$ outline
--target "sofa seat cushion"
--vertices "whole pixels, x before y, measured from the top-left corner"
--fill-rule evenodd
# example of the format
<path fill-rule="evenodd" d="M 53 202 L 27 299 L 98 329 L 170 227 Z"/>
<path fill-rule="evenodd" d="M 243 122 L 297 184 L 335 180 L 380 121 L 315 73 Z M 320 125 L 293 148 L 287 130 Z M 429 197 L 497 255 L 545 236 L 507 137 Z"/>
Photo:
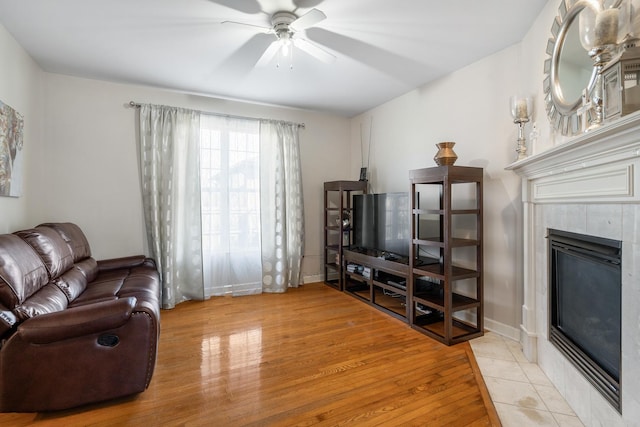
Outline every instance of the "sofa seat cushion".
<path fill-rule="evenodd" d="M 119 298 L 134 297 L 140 302 L 146 301 L 151 302 L 157 305 L 159 300 L 159 282 L 157 272 L 151 267 L 143 265 L 134 267 L 112 270 L 100 271 L 97 276 L 75 300 L 69 305 L 72 307 L 84 305 L 90 302 L 103 301 Z"/>
<path fill-rule="evenodd" d="M 101 301 L 118 298 L 118 294 L 126 277 L 126 274 L 117 274 L 120 272 L 112 272 L 111 274 L 105 275 L 100 274 L 94 281 L 89 284 L 81 295 L 72 302 L 71 306 L 82 305 L 94 301 Z"/>

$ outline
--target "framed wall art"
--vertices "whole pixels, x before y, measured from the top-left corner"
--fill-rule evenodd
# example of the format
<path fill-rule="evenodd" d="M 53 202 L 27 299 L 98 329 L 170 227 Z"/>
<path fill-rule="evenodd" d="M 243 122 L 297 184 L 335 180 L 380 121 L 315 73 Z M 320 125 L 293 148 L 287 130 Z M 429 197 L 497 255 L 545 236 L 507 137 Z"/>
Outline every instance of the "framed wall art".
<path fill-rule="evenodd" d="M 9 106 L 0 101 L 0 196 L 19 197 L 22 192 L 23 135 L 24 121 L 22 115 Z"/>

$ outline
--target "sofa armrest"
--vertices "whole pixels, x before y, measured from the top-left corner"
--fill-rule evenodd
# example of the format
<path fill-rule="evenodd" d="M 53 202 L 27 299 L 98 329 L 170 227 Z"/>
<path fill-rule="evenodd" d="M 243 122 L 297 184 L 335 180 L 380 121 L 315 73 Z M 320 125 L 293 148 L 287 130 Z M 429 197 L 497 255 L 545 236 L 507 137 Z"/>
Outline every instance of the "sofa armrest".
<path fill-rule="evenodd" d="M 114 300 L 90 304 L 57 312 L 34 317 L 24 322 L 18 327 L 17 332 L 25 341 L 35 344 L 46 344 L 58 341 L 97 333 L 117 328 L 125 324 L 131 316 L 137 301 L 135 297 L 128 297 Z"/>
<path fill-rule="evenodd" d="M 105 271 L 117 269 L 138 267 L 142 266 L 146 266 L 150 267 L 155 268 L 155 262 L 150 258 L 148 258 L 144 255 L 135 255 L 126 257 L 101 260 L 97 261 L 98 269 L 101 271 Z"/>

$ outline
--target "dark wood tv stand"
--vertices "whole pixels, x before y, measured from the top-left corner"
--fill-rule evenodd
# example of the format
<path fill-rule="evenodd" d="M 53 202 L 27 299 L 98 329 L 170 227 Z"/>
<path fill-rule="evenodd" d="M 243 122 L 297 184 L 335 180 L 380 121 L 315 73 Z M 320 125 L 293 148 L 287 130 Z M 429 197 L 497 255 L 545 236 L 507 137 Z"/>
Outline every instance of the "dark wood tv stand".
<path fill-rule="evenodd" d="M 344 256 L 343 277 L 344 291 L 395 317 L 407 322 L 409 321 L 409 305 L 407 301 L 407 283 L 409 276 L 409 258 L 379 251 L 356 248 L 344 248 Z M 349 271 L 349 265 L 353 265 L 368 269 L 368 275 L 363 271 Z M 419 260 L 424 264 L 437 262 L 427 258 Z"/>
<path fill-rule="evenodd" d="M 404 259 L 399 257 L 395 260 L 384 259 L 383 254 L 376 251 L 359 250 L 355 249 L 344 249 L 343 283 L 345 292 L 397 318 L 407 321 L 409 317 L 406 285 L 409 273 L 408 259 Z M 349 265 L 356 265 L 368 270 L 368 274 L 364 271 L 349 271 Z"/>

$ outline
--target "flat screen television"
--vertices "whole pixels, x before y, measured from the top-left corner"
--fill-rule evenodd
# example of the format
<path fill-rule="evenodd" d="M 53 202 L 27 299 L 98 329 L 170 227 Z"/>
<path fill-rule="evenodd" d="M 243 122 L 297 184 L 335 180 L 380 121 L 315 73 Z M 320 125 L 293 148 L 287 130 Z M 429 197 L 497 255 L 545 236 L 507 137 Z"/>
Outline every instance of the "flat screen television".
<path fill-rule="evenodd" d="M 410 197 L 408 192 L 394 192 L 392 193 L 385 193 L 354 195 L 353 200 L 353 220 L 354 245 L 358 248 L 382 251 L 405 257 L 409 257 L 410 235 L 411 231 L 410 226 L 411 217 L 410 212 Z"/>

